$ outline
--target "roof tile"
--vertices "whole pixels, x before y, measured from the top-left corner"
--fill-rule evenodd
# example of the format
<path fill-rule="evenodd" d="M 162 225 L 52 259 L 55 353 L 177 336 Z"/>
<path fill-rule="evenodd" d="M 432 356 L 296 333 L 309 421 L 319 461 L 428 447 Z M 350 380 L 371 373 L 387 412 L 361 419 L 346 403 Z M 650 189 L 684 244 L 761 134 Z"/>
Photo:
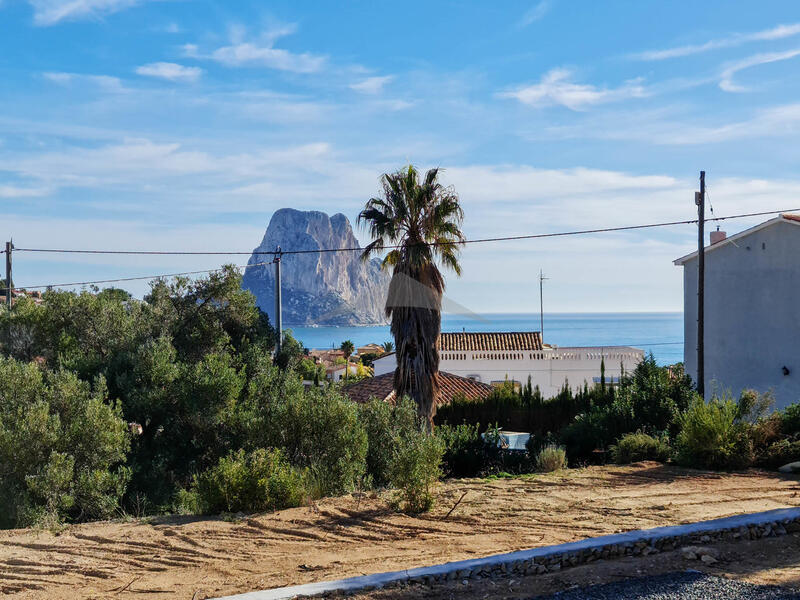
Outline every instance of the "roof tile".
<path fill-rule="evenodd" d="M 437 406 L 448 403 L 457 395 L 462 395 L 469 399 L 483 399 L 488 397 L 492 392 L 494 388 L 490 385 L 445 372 L 439 372 L 440 397 Z M 377 398 L 393 402 L 395 395 L 393 388 L 393 372 L 370 378 L 366 378 L 344 387 L 343 391 L 354 401 L 360 403 L 365 403 L 373 398 Z"/>
<path fill-rule="evenodd" d="M 542 350 L 543 346 L 540 332 L 535 331 L 527 332 L 497 332 L 477 333 L 469 332 L 441 333 L 437 344 L 440 351 L 515 351 Z"/>

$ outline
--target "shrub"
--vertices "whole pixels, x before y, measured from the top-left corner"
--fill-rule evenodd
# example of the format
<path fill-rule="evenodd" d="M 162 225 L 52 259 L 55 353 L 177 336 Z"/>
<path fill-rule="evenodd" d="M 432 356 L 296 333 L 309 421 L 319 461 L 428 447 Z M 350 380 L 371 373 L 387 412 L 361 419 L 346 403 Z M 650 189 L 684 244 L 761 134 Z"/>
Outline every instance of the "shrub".
<path fill-rule="evenodd" d="M 792 439 L 786 438 L 772 444 L 761 452 L 757 460 L 757 465 L 768 468 L 778 468 L 786 464 L 793 462 L 800 461 L 800 439 Z"/>
<path fill-rule="evenodd" d="M 787 435 L 791 435 L 800 434 L 800 401 L 787 407 L 780 413 L 781 425 L 781 432 Z"/>
<path fill-rule="evenodd" d="M 432 488 L 441 476 L 441 464 L 444 448 L 442 440 L 426 432 L 420 423 L 416 430 L 396 436 L 393 441 L 394 452 L 388 471 L 390 484 L 396 488 L 404 510 L 411 513 L 418 513 L 430 509 L 434 501 Z"/>
<path fill-rule="evenodd" d="M 305 493 L 303 473 L 290 465 L 281 450 L 258 449 L 247 454 L 242 449 L 220 460 L 217 465 L 194 477 L 190 490 L 179 492 L 178 505 L 183 511 L 191 513 L 212 514 L 222 512 L 255 512 L 267 510 L 277 510 L 298 506 L 302 503 Z"/>
<path fill-rule="evenodd" d="M 722 469 L 735 469 L 745 467 L 752 463 L 753 453 L 748 424 L 741 421 L 742 413 L 740 405 L 729 397 L 715 398 L 708 402 L 697 396 L 679 420 L 680 430 L 676 440 L 677 459 L 680 464 L 699 468 Z"/>
<path fill-rule="evenodd" d="M 79 520 L 109 517 L 116 510 L 129 478 L 129 471 L 122 466 L 129 446 L 129 435 L 118 405 L 107 402 L 105 381 L 99 377 L 93 386 L 79 380 L 76 375 L 65 372 L 43 372 L 34 364 L 27 364 L 0 357 L 0 527 L 39 524 L 51 525 L 64 519 Z"/>
<path fill-rule="evenodd" d="M 657 438 L 644 433 L 641 430 L 635 433 L 629 433 L 620 438 L 617 444 L 611 447 L 611 453 L 613 461 L 618 464 L 626 464 L 646 460 L 652 460 L 662 462 L 666 462 L 671 454 L 671 450 L 667 437 Z"/>
<path fill-rule="evenodd" d="M 658 366 L 651 352 L 639 363 L 632 373 L 621 378 L 621 382 L 615 401 L 618 406 L 618 412 L 622 412 L 623 407 L 630 420 L 622 433 L 628 433 L 640 429 L 649 433 L 667 431 L 677 432 L 677 420 L 682 412 L 686 410 L 694 396 L 690 379 L 683 371 L 682 366 L 678 365 L 669 368 Z"/>
<path fill-rule="evenodd" d="M 498 449 L 487 444 L 482 437 L 479 424 L 465 424 L 455 425 L 441 425 L 436 427 L 435 434 L 443 442 L 445 449 L 443 457 L 443 470 L 446 475 L 452 477 L 474 477 L 485 473 L 489 465 L 498 454 Z"/>
<path fill-rule="evenodd" d="M 592 402 L 592 392 L 586 390 L 573 394 L 567 385 L 553 398 L 544 400 L 538 388 L 531 387 L 530 381 L 519 393 L 515 392 L 512 382 L 507 382 L 484 400 L 472 400 L 461 397 L 454 398 L 452 402 L 437 409 L 435 420 L 437 425 L 455 425 L 463 423 L 478 424 L 496 423 L 500 427 L 512 430 L 529 432 L 533 434 L 543 435 L 551 431 L 557 431 L 569 423 L 576 415 L 589 409 Z"/>
<path fill-rule="evenodd" d="M 594 450 L 604 450 L 608 444 L 613 439 L 618 428 L 615 419 L 616 414 L 607 408 L 595 407 L 591 411 L 577 416 L 573 423 L 562 429 L 558 435 L 559 441 L 566 449 L 567 453 L 573 461 L 578 460 L 595 460 Z"/>
<path fill-rule="evenodd" d="M 274 367 L 267 367 L 250 381 L 248 401 L 240 408 L 238 420 L 241 426 L 242 445 L 247 449 L 270 447 L 282 449 L 291 464 L 299 468 L 309 470 L 313 489 L 325 496 L 345 493 L 355 488 L 365 473 L 368 445 L 367 434 L 360 419 L 358 406 L 334 388 L 314 389 L 304 392 L 301 384 L 294 373 L 281 371 Z"/>
<path fill-rule="evenodd" d="M 386 487 L 389 483 L 389 474 L 398 440 L 403 440 L 414 434 L 419 428 L 416 406 L 412 400 L 405 398 L 393 405 L 376 398 L 365 404 L 360 406 L 360 418 L 366 431 L 367 439 L 366 472 L 375 487 Z"/>
<path fill-rule="evenodd" d="M 548 445 L 541 449 L 536 456 L 535 462 L 537 471 L 544 472 L 554 472 L 566 468 L 567 464 L 566 452 L 564 448 L 556 445 Z"/>

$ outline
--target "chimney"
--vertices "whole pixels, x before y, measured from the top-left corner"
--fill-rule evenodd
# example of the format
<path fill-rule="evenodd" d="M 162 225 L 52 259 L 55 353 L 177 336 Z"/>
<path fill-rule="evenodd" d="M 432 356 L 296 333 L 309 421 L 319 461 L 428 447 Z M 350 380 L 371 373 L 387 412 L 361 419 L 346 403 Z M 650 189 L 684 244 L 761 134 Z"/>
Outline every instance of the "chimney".
<path fill-rule="evenodd" d="M 725 240 L 727 236 L 726 231 L 721 231 L 718 229 L 715 231 L 710 232 L 710 238 L 711 246 Z"/>

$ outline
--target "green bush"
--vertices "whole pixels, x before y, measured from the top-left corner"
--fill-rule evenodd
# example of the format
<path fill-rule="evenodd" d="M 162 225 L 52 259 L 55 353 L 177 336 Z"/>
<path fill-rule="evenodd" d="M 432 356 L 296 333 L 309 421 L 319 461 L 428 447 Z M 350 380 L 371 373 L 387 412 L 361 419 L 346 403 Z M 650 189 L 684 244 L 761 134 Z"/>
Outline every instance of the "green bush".
<path fill-rule="evenodd" d="M 368 446 L 367 434 L 360 419 L 358 406 L 336 389 L 312 389 L 305 393 L 294 372 L 283 372 L 270 365 L 250 381 L 248 401 L 243 405 L 237 419 L 241 426 L 242 445 L 246 448 L 272 447 L 282 449 L 291 464 L 296 467 L 309 470 L 310 490 L 321 496 L 338 495 L 354 489 L 365 475 Z"/>
<path fill-rule="evenodd" d="M 464 424 L 457 425 L 440 425 L 435 428 L 435 435 L 443 442 L 445 449 L 443 457 L 443 469 L 445 474 L 450 477 L 473 477 L 485 474 L 491 463 L 495 461 L 499 451 L 496 446 L 489 445 L 482 437 L 479 424 Z"/>
<path fill-rule="evenodd" d="M 185 512 L 191 513 L 212 514 L 223 512 L 255 512 L 288 508 L 301 505 L 305 496 L 304 477 L 302 472 L 292 467 L 280 450 L 258 449 L 247 454 L 242 449 L 220 460 L 217 465 L 194 477 L 191 487 L 188 491 L 180 491 L 177 504 Z"/>
<path fill-rule="evenodd" d="M 64 519 L 83 520 L 108 517 L 116 511 L 129 479 L 129 471 L 123 466 L 129 446 L 129 436 L 126 423 L 122 420 L 120 407 L 106 400 L 105 380 L 98 378 L 93 387 L 67 372 L 45 372 L 32 363 L 23 363 L 0 357 L 0 527 L 10 527 L 15 525 L 52 524 Z"/>
<path fill-rule="evenodd" d="M 432 488 L 441 476 L 441 464 L 444 448 L 442 440 L 426 432 L 420 422 L 415 431 L 407 431 L 395 436 L 392 441 L 394 452 L 388 469 L 389 481 L 392 487 L 396 488 L 404 510 L 410 513 L 424 512 L 432 507 L 434 500 Z"/>
<path fill-rule="evenodd" d="M 615 400 L 618 415 L 626 414 L 628 422 L 624 424 L 625 433 L 641 430 L 650 433 L 669 431 L 673 434 L 677 434 L 677 419 L 689 406 L 694 396 L 690 378 L 686 376 L 681 365 L 670 367 L 660 367 L 651 352 L 639 363 L 632 373 L 623 376 Z"/>
<path fill-rule="evenodd" d="M 412 400 L 405 398 L 394 404 L 375 398 L 360 407 L 360 417 L 367 434 L 366 472 L 375 487 L 386 487 L 390 482 L 390 470 L 396 449 L 395 445 L 398 440 L 404 440 L 416 433 L 419 428 L 416 406 Z"/>
<path fill-rule="evenodd" d="M 557 431 L 571 422 L 576 415 L 589 409 L 593 402 L 594 392 L 587 389 L 573 394 L 569 387 L 565 386 L 554 398 L 548 399 L 543 398 L 538 387 L 532 387 L 530 381 L 519 392 L 515 391 L 512 383 L 508 382 L 498 388 L 485 400 L 475 400 L 457 397 L 447 404 L 438 408 L 435 420 L 436 425 L 481 424 L 494 423 L 504 429 L 529 432 L 535 435 L 544 435 L 552 431 Z"/>
<path fill-rule="evenodd" d="M 780 413 L 781 423 L 781 430 L 783 434 L 790 435 L 796 435 L 800 434 L 800 401 L 787 407 Z"/>
<path fill-rule="evenodd" d="M 537 471 L 544 472 L 552 472 L 561 470 L 567 467 L 567 460 L 565 448 L 554 445 L 549 445 L 542 448 L 536 456 L 535 463 Z"/>
<path fill-rule="evenodd" d="M 730 397 L 714 398 L 708 403 L 698 396 L 679 419 L 680 431 L 676 440 L 677 460 L 679 464 L 692 467 L 714 469 L 737 469 L 749 466 L 753 460 L 753 448 L 749 433 L 749 424 L 742 420 L 743 414 L 742 407 Z"/>
<path fill-rule="evenodd" d="M 443 459 L 444 474 L 449 477 L 483 477 L 503 472 L 518 474 L 529 472 L 532 468 L 529 453 L 501 448 L 499 444 L 500 429 L 495 425 L 482 432 L 480 424 L 463 424 L 457 426 L 440 425 L 435 428 L 435 435 L 445 443 L 445 453 Z"/>
<path fill-rule="evenodd" d="M 671 452 L 668 439 L 664 437 L 657 438 L 644 433 L 640 430 L 635 433 L 626 434 L 610 449 L 613 461 L 618 464 L 627 464 L 640 461 L 649 460 L 665 462 L 669 459 Z"/>
<path fill-rule="evenodd" d="M 368 445 L 366 456 L 367 473 L 375 486 L 381 487 L 389 485 L 397 489 L 398 499 L 406 511 L 416 513 L 428 510 L 433 504 L 432 487 L 442 475 L 441 465 L 445 444 L 441 438 L 427 433 L 417 415 L 416 405 L 408 398 L 403 398 L 394 405 L 375 399 L 360 407 L 360 416 L 366 430 Z"/>
<path fill-rule="evenodd" d="M 578 415 L 572 423 L 561 430 L 558 434 L 558 438 L 573 461 L 597 461 L 596 450 L 603 451 L 617 437 L 625 432 L 625 427 L 621 427 L 619 423 L 619 416 L 614 407 L 595 407 L 586 413 Z M 599 458 L 602 460 L 602 453 Z"/>
<path fill-rule="evenodd" d="M 785 438 L 772 444 L 762 451 L 758 457 L 757 462 L 758 466 L 775 469 L 792 462 L 800 461 L 800 439 Z"/>

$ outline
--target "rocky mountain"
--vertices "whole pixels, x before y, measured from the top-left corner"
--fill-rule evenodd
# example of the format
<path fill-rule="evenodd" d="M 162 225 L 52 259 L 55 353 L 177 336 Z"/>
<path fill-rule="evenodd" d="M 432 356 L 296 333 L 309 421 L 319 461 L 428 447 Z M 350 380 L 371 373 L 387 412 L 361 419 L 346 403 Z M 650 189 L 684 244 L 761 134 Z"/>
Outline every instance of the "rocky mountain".
<path fill-rule="evenodd" d="M 284 326 L 337 325 L 386 324 L 384 309 L 390 276 L 381 270 L 378 258 L 362 263 L 359 251 L 283 255 L 281 266 L 283 320 Z M 359 246 L 347 217 L 338 213 L 330 217 L 323 212 L 311 211 L 307 212 L 285 208 L 274 213 L 261 243 L 254 251 L 272 251 L 279 247 L 285 250 L 309 250 L 327 248 L 355 248 Z M 275 265 L 256 265 L 271 260 L 272 256 L 253 253 L 243 278 L 243 288 L 251 291 L 256 297 L 258 306 L 269 315 L 271 322 L 275 323 L 274 305 Z"/>

